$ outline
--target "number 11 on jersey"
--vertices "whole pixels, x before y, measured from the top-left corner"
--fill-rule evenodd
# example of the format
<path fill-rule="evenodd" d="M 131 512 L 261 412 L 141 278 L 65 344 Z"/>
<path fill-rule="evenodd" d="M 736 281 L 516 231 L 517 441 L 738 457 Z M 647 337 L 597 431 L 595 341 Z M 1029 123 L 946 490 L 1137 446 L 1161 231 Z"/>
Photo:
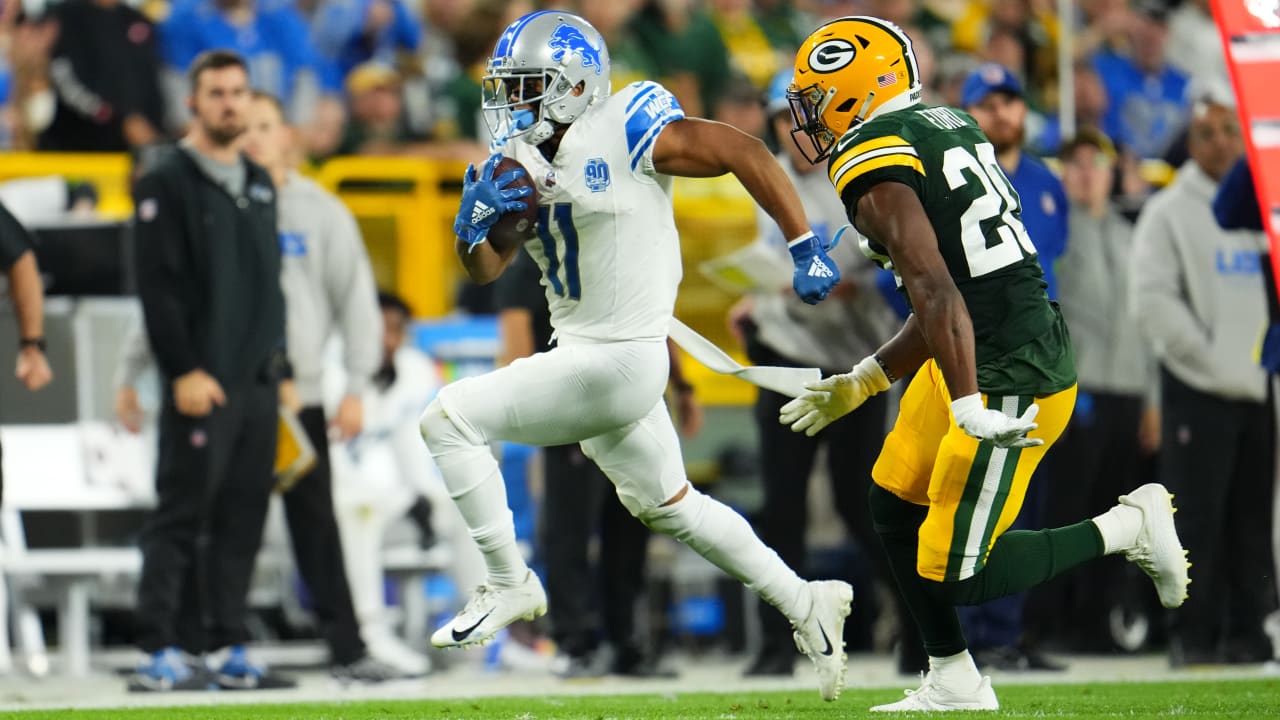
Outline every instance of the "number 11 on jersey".
<path fill-rule="evenodd" d="M 549 283 L 556 294 L 574 300 L 579 300 L 581 296 L 581 286 L 578 261 L 579 247 L 578 235 L 572 218 L 572 205 L 567 203 L 559 203 L 552 205 L 541 205 L 538 209 L 537 233 L 541 241 L 543 251 L 548 261 L 546 273 Z M 563 254 L 558 252 L 557 234 L 563 239 Z M 565 280 L 560 280 L 560 268 L 563 261 Z M 552 217 L 557 232 L 552 232 Z"/>

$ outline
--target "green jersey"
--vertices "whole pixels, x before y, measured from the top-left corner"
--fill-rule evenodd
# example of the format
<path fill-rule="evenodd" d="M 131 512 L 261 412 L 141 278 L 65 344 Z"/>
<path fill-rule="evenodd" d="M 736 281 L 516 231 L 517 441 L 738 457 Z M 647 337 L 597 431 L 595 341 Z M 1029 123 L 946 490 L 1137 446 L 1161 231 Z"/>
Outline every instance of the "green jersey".
<path fill-rule="evenodd" d="M 841 137 L 829 159 L 829 177 L 846 206 L 850 220 L 854 220 L 859 199 L 875 185 L 889 181 L 903 183 L 916 192 L 935 232 L 940 252 L 966 304 L 974 329 L 978 384 L 983 393 L 1045 395 L 1064 390 L 1076 382 L 1074 360 L 1067 329 L 1056 305 L 1048 300 L 1037 253 L 1021 221 L 1019 198 L 996 160 L 995 149 L 970 115 L 952 108 L 917 105 L 875 118 Z M 873 239 L 861 238 L 864 253 L 884 267 L 894 269 L 888 252 Z"/>

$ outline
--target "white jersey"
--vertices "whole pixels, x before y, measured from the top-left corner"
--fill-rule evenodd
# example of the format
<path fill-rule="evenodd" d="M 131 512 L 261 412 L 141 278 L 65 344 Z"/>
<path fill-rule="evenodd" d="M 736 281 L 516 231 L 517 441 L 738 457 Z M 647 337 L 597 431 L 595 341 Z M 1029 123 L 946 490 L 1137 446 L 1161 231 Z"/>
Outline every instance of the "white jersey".
<path fill-rule="evenodd" d="M 685 116 L 674 96 L 656 82 L 637 82 L 590 107 L 566 132 L 553 162 L 548 162 L 537 148 L 517 139 L 506 144 L 502 152 L 522 163 L 536 183 L 539 201 L 538 234 L 524 246 L 540 268 L 556 335 L 562 342 L 576 337 L 593 340 L 665 339 L 682 273 L 681 254 L 671 198 L 671 178 L 655 172 L 651 155 L 662 127 Z"/>

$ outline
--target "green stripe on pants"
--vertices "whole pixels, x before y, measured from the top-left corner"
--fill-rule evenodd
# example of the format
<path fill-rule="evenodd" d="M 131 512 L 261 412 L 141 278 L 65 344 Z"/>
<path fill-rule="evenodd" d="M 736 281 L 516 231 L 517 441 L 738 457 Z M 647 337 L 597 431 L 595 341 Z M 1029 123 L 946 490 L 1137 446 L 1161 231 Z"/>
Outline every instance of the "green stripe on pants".
<path fill-rule="evenodd" d="M 968 538 L 974 511 L 982 490 L 982 480 L 986 474 L 994 446 L 989 443 L 980 443 L 974 457 L 966 481 L 964 492 L 957 507 L 953 523 L 951 545 L 949 551 L 945 580 L 952 581 L 960 579 L 960 569 L 964 551 Z"/>
<path fill-rule="evenodd" d="M 1019 449 L 999 448 L 987 441 L 982 441 L 966 483 L 964 498 L 958 511 L 946 576 L 948 580 L 963 580 L 971 577 L 982 568 L 989 543 L 1005 506 L 1020 453 Z M 993 396 L 988 397 L 987 407 L 1017 417 L 1031 403 L 1030 396 Z M 985 454 L 986 462 L 980 465 L 976 460 Z"/>

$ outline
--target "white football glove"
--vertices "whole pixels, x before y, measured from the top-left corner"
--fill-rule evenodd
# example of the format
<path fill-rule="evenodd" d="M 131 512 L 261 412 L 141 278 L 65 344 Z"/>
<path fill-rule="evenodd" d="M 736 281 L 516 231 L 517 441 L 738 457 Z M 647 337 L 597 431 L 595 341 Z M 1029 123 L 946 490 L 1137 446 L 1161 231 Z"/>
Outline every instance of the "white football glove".
<path fill-rule="evenodd" d="M 849 373 L 830 376 L 819 381 L 805 386 L 810 392 L 792 400 L 780 408 L 779 422 L 785 425 L 789 425 L 794 432 L 805 432 L 810 438 L 836 420 L 857 408 L 870 397 L 889 388 L 890 382 L 884 371 L 874 356 L 869 356 L 858 363 Z"/>
<path fill-rule="evenodd" d="M 998 410 L 986 408 L 983 404 L 980 394 L 976 393 L 954 400 L 951 404 L 952 413 L 959 428 L 969 435 L 981 441 L 988 440 L 1001 448 L 1021 448 L 1042 445 L 1043 439 L 1026 437 L 1028 433 L 1038 427 L 1034 420 L 1038 412 L 1038 405 L 1033 403 L 1021 417 L 1013 417 Z"/>

